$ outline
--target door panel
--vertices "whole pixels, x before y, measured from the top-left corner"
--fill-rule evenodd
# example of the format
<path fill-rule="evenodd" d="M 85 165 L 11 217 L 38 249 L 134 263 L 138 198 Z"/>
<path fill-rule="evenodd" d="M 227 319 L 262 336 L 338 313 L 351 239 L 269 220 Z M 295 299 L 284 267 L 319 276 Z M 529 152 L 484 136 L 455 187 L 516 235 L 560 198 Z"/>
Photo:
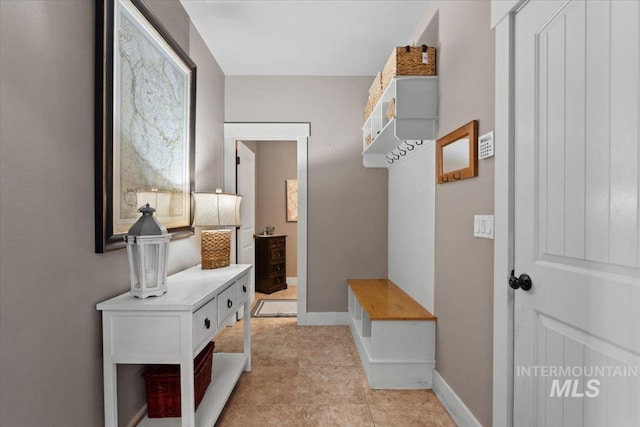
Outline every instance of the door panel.
<path fill-rule="evenodd" d="M 547 426 L 640 426 L 638 407 L 640 383 L 640 217 L 638 207 L 639 182 L 640 58 L 640 2 L 571 0 L 567 1 L 530 1 L 516 14 L 516 167 L 515 272 L 529 274 L 534 282 L 530 292 L 515 291 L 514 358 L 514 421 L 516 425 Z"/>
<path fill-rule="evenodd" d="M 255 234 L 255 155 L 243 142 L 237 141 L 237 155 L 241 162 L 237 166 L 237 193 L 243 195 L 243 201 L 241 207 L 241 211 L 242 225 L 238 233 L 239 263 L 255 265 L 254 232 Z M 252 304 L 255 299 L 255 272 L 253 267 L 250 271 L 250 288 L 249 299 Z"/>

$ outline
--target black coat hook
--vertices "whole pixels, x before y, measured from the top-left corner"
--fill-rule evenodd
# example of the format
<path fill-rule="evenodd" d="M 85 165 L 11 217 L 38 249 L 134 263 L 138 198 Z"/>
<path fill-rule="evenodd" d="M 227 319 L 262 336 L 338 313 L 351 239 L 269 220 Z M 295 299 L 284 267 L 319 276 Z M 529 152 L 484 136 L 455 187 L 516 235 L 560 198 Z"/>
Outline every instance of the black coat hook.
<path fill-rule="evenodd" d="M 409 151 L 413 151 L 415 148 L 415 146 L 408 141 L 405 141 L 406 147 L 407 150 Z"/>

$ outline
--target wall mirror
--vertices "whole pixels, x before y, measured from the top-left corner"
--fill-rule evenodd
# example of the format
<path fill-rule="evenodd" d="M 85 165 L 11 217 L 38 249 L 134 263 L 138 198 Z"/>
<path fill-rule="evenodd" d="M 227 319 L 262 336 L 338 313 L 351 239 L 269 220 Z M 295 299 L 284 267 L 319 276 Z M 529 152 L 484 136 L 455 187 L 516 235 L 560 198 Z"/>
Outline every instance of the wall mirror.
<path fill-rule="evenodd" d="M 477 145 L 478 121 L 474 120 L 437 140 L 436 149 L 436 164 L 437 182 L 440 184 L 475 177 L 477 176 L 478 147 Z"/>

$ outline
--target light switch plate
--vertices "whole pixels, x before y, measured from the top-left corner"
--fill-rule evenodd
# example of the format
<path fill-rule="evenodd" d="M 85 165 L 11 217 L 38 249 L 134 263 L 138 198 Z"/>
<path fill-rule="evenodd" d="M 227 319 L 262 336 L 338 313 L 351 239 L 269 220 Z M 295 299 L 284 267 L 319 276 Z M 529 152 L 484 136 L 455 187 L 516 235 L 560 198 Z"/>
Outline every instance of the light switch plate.
<path fill-rule="evenodd" d="M 479 141 L 478 150 L 479 159 L 484 159 L 489 158 L 494 156 L 494 132 L 492 131 L 479 137 Z"/>
<path fill-rule="evenodd" d="M 474 237 L 493 239 L 494 237 L 494 215 L 474 215 Z"/>

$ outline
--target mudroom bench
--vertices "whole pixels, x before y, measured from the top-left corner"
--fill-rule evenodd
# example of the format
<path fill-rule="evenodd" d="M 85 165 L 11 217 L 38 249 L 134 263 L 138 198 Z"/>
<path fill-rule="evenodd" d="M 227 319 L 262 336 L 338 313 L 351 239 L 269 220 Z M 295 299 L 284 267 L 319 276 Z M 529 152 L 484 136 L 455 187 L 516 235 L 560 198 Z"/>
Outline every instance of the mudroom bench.
<path fill-rule="evenodd" d="M 432 375 L 435 368 L 435 345 L 436 317 L 390 280 L 386 279 L 348 279 L 348 309 L 350 316 L 350 328 L 370 385 L 371 389 L 428 389 L 432 387 Z"/>

